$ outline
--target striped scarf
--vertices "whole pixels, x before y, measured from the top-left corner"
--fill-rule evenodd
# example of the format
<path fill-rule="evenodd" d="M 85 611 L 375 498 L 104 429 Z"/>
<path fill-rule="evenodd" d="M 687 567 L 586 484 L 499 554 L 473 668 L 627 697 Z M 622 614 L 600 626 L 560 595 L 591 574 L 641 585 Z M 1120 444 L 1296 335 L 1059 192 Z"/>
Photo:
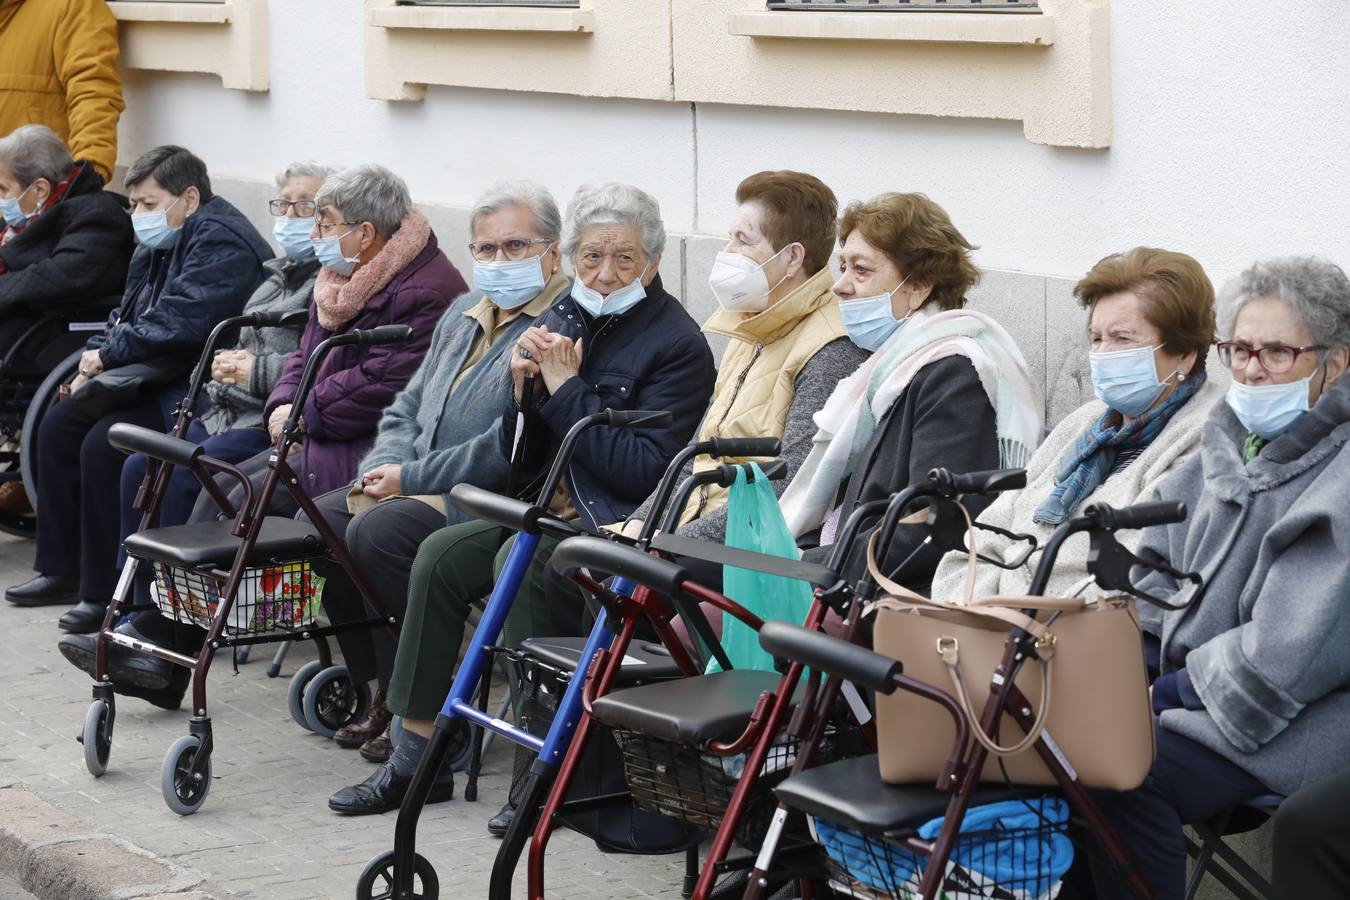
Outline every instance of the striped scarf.
<path fill-rule="evenodd" d="M 1162 403 L 1125 423 L 1119 413 L 1108 408 L 1098 420 L 1072 444 L 1062 458 L 1056 476 L 1056 487 L 1033 513 L 1033 522 L 1044 525 L 1058 525 L 1067 519 L 1108 477 L 1118 453 L 1123 450 L 1148 447 L 1173 416 L 1200 388 L 1207 375 L 1199 371 L 1180 384 Z"/>

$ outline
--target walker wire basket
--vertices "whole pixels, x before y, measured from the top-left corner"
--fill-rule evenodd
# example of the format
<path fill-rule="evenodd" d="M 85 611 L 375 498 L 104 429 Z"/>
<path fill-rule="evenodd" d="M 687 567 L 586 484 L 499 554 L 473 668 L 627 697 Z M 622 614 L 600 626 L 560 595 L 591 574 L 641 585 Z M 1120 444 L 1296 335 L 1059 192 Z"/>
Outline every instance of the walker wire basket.
<path fill-rule="evenodd" d="M 290 562 L 245 570 L 233 603 L 226 618 L 224 631 L 233 636 L 260 635 L 280 630 L 295 631 L 314 627 L 321 606 L 324 578 L 314 572 L 310 560 L 296 560 Z M 176 622 L 209 629 L 219 612 L 227 573 L 178 567 L 155 562 L 152 597 L 164 615 Z"/>
<path fill-rule="evenodd" d="M 655 738 L 641 733 L 615 728 L 613 732 L 622 751 L 625 779 L 636 803 L 643 808 L 676 818 L 712 832 L 719 828 L 744 769 L 747 753 L 722 758 L 687 744 Z M 770 746 L 758 778 L 749 794 L 736 829 L 735 838 L 742 846 L 753 849 L 760 846 L 778 804 L 772 789 L 790 774 L 801 741 L 784 733 Z M 835 733 L 831 728 L 823 738 L 815 759 L 816 764 L 832 760 Z"/>
<path fill-rule="evenodd" d="M 1073 844 L 1067 835 L 1068 809 L 1063 799 L 1045 797 L 970 808 L 948 862 L 938 897 L 942 900 L 1050 900 L 1059 894 L 1062 880 L 1073 860 Z M 819 817 L 810 817 L 811 833 L 822 848 L 831 889 L 839 895 L 867 900 L 882 898 L 916 900 L 927 860 L 898 843 L 906 837 L 934 840 L 942 820 L 937 818 L 915 830 L 879 835 L 868 835 Z"/>

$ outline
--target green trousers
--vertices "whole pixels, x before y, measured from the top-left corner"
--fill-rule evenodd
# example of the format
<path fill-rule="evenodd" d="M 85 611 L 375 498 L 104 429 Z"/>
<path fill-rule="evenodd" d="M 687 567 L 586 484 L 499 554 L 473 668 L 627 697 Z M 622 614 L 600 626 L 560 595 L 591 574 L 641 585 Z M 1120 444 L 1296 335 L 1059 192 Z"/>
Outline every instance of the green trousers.
<path fill-rule="evenodd" d="M 437 530 L 420 545 L 410 571 L 408 599 L 386 705 L 395 714 L 418 720 L 435 719 L 449 692 L 470 606 L 490 594 L 515 538 L 503 527 L 482 521 L 472 521 Z M 540 542 L 519 591 L 498 644 L 510 647 L 531 636 L 560 636 L 581 633 L 578 609 L 552 609 L 545 599 L 548 560 L 559 541 L 544 536 Z"/>

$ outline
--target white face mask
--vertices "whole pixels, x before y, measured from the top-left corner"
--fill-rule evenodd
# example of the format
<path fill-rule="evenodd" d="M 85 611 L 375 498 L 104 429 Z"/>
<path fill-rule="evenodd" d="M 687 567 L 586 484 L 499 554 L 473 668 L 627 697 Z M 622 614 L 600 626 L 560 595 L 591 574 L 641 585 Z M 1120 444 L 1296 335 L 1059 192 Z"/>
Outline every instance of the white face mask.
<path fill-rule="evenodd" d="M 790 247 L 790 243 L 763 263 L 756 263 L 751 259 L 740 254 L 724 251 L 717 254 L 709 279 L 709 287 L 722 308 L 734 312 L 760 312 L 767 308 L 769 295 L 787 278 L 786 272 L 773 287 L 769 285 L 763 270 L 766 265 Z"/>
<path fill-rule="evenodd" d="M 643 282 L 648 270 L 644 269 L 642 273 L 632 282 L 606 295 L 602 295 L 597 291 L 583 283 L 580 278 L 574 278 L 570 294 L 579 307 L 592 317 L 615 315 L 621 315 L 629 310 L 647 296 Z"/>

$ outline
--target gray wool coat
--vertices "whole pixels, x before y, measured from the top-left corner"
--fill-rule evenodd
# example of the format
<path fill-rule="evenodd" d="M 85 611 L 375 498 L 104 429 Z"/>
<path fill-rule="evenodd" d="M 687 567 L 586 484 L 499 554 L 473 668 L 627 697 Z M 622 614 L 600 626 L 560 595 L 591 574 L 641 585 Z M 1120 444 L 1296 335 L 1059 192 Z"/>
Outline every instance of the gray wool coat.
<path fill-rule="evenodd" d="M 241 329 L 236 347 L 254 353 L 249 385 L 227 385 L 213 380 L 206 382 L 206 393 L 211 405 L 201 417 L 201 422 L 212 436 L 232 428 L 264 428 L 263 411 L 265 402 L 280 376 L 286 360 L 298 345 L 303 324 L 289 328 L 262 328 L 248 327 Z M 265 278 L 241 310 L 245 314 L 283 312 L 307 309 L 312 299 L 313 288 L 320 266 L 317 260 L 299 261 L 284 256 L 263 263 Z"/>
<path fill-rule="evenodd" d="M 1163 672 L 1185 669 L 1205 709 L 1173 709 L 1163 712 L 1160 725 L 1214 750 L 1283 795 L 1343 768 L 1350 757 L 1350 495 L 1350 378 L 1341 378 L 1305 414 L 1247 465 L 1240 451 L 1246 432 L 1225 402 L 1215 407 L 1206 424 L 1199 452 L 1157 489 L 1160 498 L 1185 501 L 1191 513 L 1185 522 L 1146 531 L 1140 546 L 1156 551 L 1186 571 L 1213 572 L 1201 601 L 1183 610 L 1164 613 L 1145 605 L 1141 613 L 1146 628 L 1161 636 Z M 1144 578 L 1139 585 L 1156 596 L 1177 596 L 1178 584 L 1162 575 Z"/>
<path fill-rule="evenodd" d="M 438 322 L 425 358 L 404 390 L 397 395 L 381 416 L 375 443 L 358 468 L 358 475 L 382 464 L 400 464 L 400 494 L 407 496 L 443 494 L 449 525 L 469 519 L 449 501 L 448 491 L 462 481 L 494 492 L 505 489 L 509 465 L 500 448 L 502 411 L 512 402 L 512 382 L 509 369 L 511 353 L 520 334 L 535 323 L 535 317 L 523 312 L 507 325 L 490 349 L 468 372 L 451 398 L 450 389 L 482 330 L 477 321 L 465 314 L 484 298 L 482 292 L 469 292 L 454 301 Z"/>

